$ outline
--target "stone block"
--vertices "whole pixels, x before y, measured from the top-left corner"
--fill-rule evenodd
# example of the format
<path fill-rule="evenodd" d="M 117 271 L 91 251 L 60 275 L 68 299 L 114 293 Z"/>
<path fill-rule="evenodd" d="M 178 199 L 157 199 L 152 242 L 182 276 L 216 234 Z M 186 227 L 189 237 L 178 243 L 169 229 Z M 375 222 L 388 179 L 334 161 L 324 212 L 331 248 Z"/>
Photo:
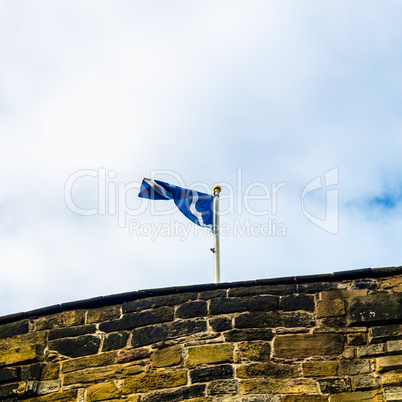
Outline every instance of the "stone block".
<path fill-rule="evenodd" d="M 337 375 L 338 364 L 338 360 L 333 360 L 329 361 L 309 361 L 302 364 L 303 372 L 304 377 L 329 377 Z"/>
<path fill-rule="evenodd" d="M 376 343 L 383 342 L 387 340 L 398 339 L 402 339 L 402 325 L 386 325 L 388 326 L 373 327 L 369 329 L 369 339 L 370 343 Z"/>
<path fill-rule="evenodd" d="M 42 380 L 57 380 L 59 377 L 60 371 L 60 367 L 61 367 L 59 362 L 48 362 L 50 363 L 41 364 L 41 369 L 39 379 Z"/>
<path fill-rule="evenodd" d="M 206 300 L 212 299 L 213 298 L 217 298 L 226 297 L 227 293 L 226 289 L 216 289 L 212 290 L 209 290 L 200 292 L 199 295 L 199 299 Z"/>
<path fill-rule="evenodd" d="M 197 384 L 190 386 L 186 387 L 182 387 L 176 390 L 166 390 L 154 392 L 150 392 L 143 396 L 141 396 L 141 402 L 167 402 L 186 401 L 190 401 L 195 398 L 201 398 L 205 396 L 205 392 L 206 384 Z"/>
<path fill-rule="evenodd" d="M 209 385 L 208 383 L 207 392 L 210 395 L 225 395 L 230 394 L 235 395 L 237 392 L 237 381 L 232 379 L 230 380 L 220 380 L 212 381 Z"/>
<path fill-rule="evenodd" d="M 182 349 L 180 345 L 176 345 L 162 349 L 157 350 L 153 352 L 151 356 L 151 360 L 153 367 L 159 368 L 173 366 L 180 364 L 182 357 Z"/>
<path fill-rule="evenodd" d="M 328 396 L 318 395 L 284 395 L 282 398 L 282 402 L 328 402 Z"/>
<path fill-rule="evenodd" d="M 120 373 L 122 377 L 130 377 L 144 372 L 148 370 L 150 366 L 148 366 L 141 364 L 132 363 L 132 364 L 122 366 L 118 371 L 119 376 L 120 378 Z"/>
<path fill-rule="evenodd" d="M 119 352 L 116 363 L 126 363 L 128 362 L 141 360 L 145 359 L 149 357 L 151 353 L 151 351 L 145 348 L 142 348 L 138 349 L 133 349 L 123 350 Z"/>
<path fill-rule="evenodd" d="M 200 332 L 205 332 L 207 329 L 206 321 L 204 319 L 196 318 L 196 319 L 177 321 L 170 323 L 156 325 L 133 330 L 132 335 L 132 347 L 136 348 L 158 342 L 176 338 L 182 336 L 188 336 Z"/>
<path fill-rule="evenodd" d="M 209 319 L 209 324 L 211 327 L 213 331 L 217 332 L 224 331 L 232 329 L 232 318 L 230 317 L 219 317 L 215 318 Z"/>
<path fill-rule="evenodd" d="M 81 335 L 92 334 L 96 332 L 96 326 L 94 325 L 82 325 L 84 326 L 72 327 L 60 328 L 52 330 L 50 330 L 48 336 L 48 340 L 53 340 L 68 337 L 76 337 Z"/>
<path fill-rule="evenodd" d="M 319 319 L 319 326 L 324 328 L 324 331 L 329 332 L 327 328 L 334 328 L 336 329 L 341 328 L 346 326 L 346 317 L 340 316 L 336 317 L 326 317 Z"/>
<path fill-rule="evenodd" d="M 357 357 L 361 357 L 378 356 L 383 355 L 385 352 L 385 343 L 376 343 L 372 345 L 363 346 L 359 346 L 357 349 Z"/>
<path fill-rule="evenodd" d="M 92 323 L 96 323 L 101 322 L 108 321 L 120 318 L 121 314 L 121 306 L 117 305 L 113 305 L 115 306 L 107 306 L 88 310 L 87 315 L 87 321 L 89 324 Z"/>
<path fill-rule="evenodd" d="M 402 277 L 400 276 L 396 276 L 398 277 L 394 277 L 383 279 L 381 282 L 380 288 L 381 290 L 386 289 L 384 290 L 392 289 L 393 292 L 402 292 Z"/>
<path fill-rule="evenodd" d="M 37 383 L 36 394 L 38 395 L 42 395 L 54 393 L 58 392 L 61 388 L 61 381 L 57 379 L 58 380 L 54 380 L 40 381 Z"/>
<path fill-rule="evenodd" d="M 320 299 L 322 300 L 337 299 L 348 298 L 352 298 L 366 296 L 368 292 L 367 289 L 335 289 L 328 291 L 324 291 L 320 293 Z"/>
<path fill-rule="evenodd" d="M 290 311 L 303 310 L 313 312 L 315 307 L 314 297 L 309 295 L 301 294 L 296 295 L 290 295 L 281 297 L 279 305 L 279 310 Z"/>
<path fill-rule="evenodd" d="M 31 333 L 19 335 L 12 337 L 0 339 L 0 364 L 8 365 L 13 364 L 32 361 L 39 361 L 43 359 L 43 352 L 45 347 L 46 337 L 46 333 L 40 332 L 42 333 Z"/>
<path fill-rule="evenodd" d="M 88 368 L 98 367 L 111 365 L 115 363 L 117 355 L 117 352 L 110 352 L 104 353 L 78 358 L 66 360 L 62 361 L 62 372 L 67 373 Z"/>
<path fill-rule="evenodd" d="M 354 281 L 353 282 L 352 287 L 355 289 L 362 289 L 373 290 L 377 289 L 379 285 L 378 284 L 377 280 L 370 278 L 361 278 Z"/>
<path fill-rule="evenodd" d="M 122 390 L 123 394 L 142 393 L 147 392 L 153 390 L 178 387 L 187 384 L 187 370 L 179 370 L 177 371 L 164 371 L 153 373 L 144 373 L 124 380 L 123 388 Z"/>
<path fill-rule="evenodd" d="M 329 402 L 384 402 L 382 390 L 373 390 L 371 391 L 351 392 L 335 394 L 329 396 Z"/>
<path fill-rule="evenodd" d="M 209 364 L 229 362 L 233 362 L 234 358 L 234 346 L 231 344 L 213 344 L 209 345 L 206 345 L 188 348 L 188 353 L 187 364 L 191 366 L 203 364 Z"/>
<path fill-rule="evenodd" d="M 49 316 L 41 317 L 35 320 L 34 321 L 34 327 L 36 331 L 44 330 L 48 330 L 65 327 L 70 327 L 82 325 L 85 323 L 85 310 L 72 310 L 70 311 L 66 311 L 56 314 Z"/>
<path fill-rule="evenodd" d="M 344 316 L 346 313 L 345 307 L 343 299 L 328 299 L 326 300 L 317 300 L 316 304 L 317 310 L 317 318 Z"/>
<path fill-rule="evenodd" d="M 298 293 L 316 294 L 316 293 L 331 289 L 332 285 L 332 283 L 326 282 L 314 282 L 310 283 L 301 283 L 297 285 Z"/>
<path fill-rule="evenodd" d="M 282 402 L 282 399 L 280 395 L 266 394 L 264 395 L 242 396 L 233 397 L 233 396 L 228 398 L 222 399 L 222 402 Z"/>
<path fill-rule="evenodd" d="M 334 333 L 351 334 L 355 334 L 359 335 L 362 334 L 366 334 L 368 330 L 367 327 L 348 327 L 344 326 L 346 327 L 334 328 L 323 328 L 317 327 L 319 328 L 314 328 L 313 331 L 315 333 L 330 333 L 330 332 Z M 329 318 L 337 319 L 344 318 L 342 317 L 331 317 Z"/>
<path fill-rule="evenodd" d="M 385 356 L 376 358 L 376 368 L 379 372 L 398 369 L 402 368 L 402 355 L 397 355 L 393 356 Z"/>
<path fill-rule="evenodd" d="M 271 343 L 259 341 L 248 341 L 238 343 L 238 348 L 241 353 L 242 357 L 251 361 L 268 361 L 270 358 L 271 349 L 270 344 Z"/>
<path fill-rule="evenodd" d="M 308 333 L 310 332 L 309 328 L 304 327 L 300 327 L 288 328 L 287 328 L 280 327 L 276 328 L 276 334 L 278 335 L 289 334 L 304 333 Z M 324 332 L 321 327 L 322 332 L 328 333 L 327 332 L 329 331 L 325 330 Z M 313 331 L 315 332 L 319 329 L 317 328 L 314 330 Z"/>
<path fill-rule="evenodd" d="M 272 378 L 290 378 L 299 376 L 299 365 L 283 364 L 269 362 L 267 363 L 254 363 L 237 367 L 236 372 L 237 377 L 244 379 L 265 377 Z"/>
<path fill-rule="evenodd" d="M 105 336 L 102 348 L 102 351 L 108 351 L 121 349 L 126 348 L 129 335 L 129 333 L 127 332 L 114 332 L 116 333 L 111 333 Z"/>
<path fill-rule="evenodd" d="M 59 353 L 65 356 L 72 357 L 77 357 L 99 353 L 98 352 L 100 344 L 100 338 L 96 336 L 90 335 L 85 335 L 74 338 L 65 338 L 54 340 L 49 342 L 49 350 L 57 351 Z"/>
<path fill-rule="evenodd" d="M 356 375 L 371 372 L 370 361 L 369 359 L 343 359 L 339 361 L 339 365 L 338 374 L 342 376 L 343 375 Z"/>
<path fill-rule="evenodd" d="M 18 367 L 18 369 L 20 373 L 20 380 L 22 381 L 37 380 L 41 379 L 41 376 L 43 363 L 32 363 L 34 364 L 25 365 Z"/>
<path fill-rule="evenodd" d="M 15 367 L 3 368 L 0 367 L 0 384 L 4 383 L 13 382 L 17 382 L 20 378 L 20 369 L 19 367 Z"/>
<path fill-rule="evenodd" d="M 244 313 L 235 318 L 235 328 L 265 328 L 288 327 L 311 327 L 315 325 L 315 318 L 312 313 L 304 312 L 253 312 L 251 313 Z"/>
<path fill-rule="evenodd" d="M 358 297 L 348 300 L 347 319 L 349 325 L 376 324 L 391 323 L 395 321 L 400 321 L 402 318 L 402 310 L 401 306 L 402 300 L 402 293 L 396 293 L 392 294 L 375 294 L 362 297 Z"/>
<path fill-rule="evenodd" d="M 101 383 L 93 385 L 87 388 L 87 401 L 90 402 L 100 401 L 107 400 L 114 398 L 119 398 L 120 394 L 119 390 L 116 386 L 114 382 L 104 382 L 106 383 Z"/>
<path fill-rule="evenodd" d="M 352 346 L 346 346 L 341 356 L 344 359 L 352 359 L 356 358 L 356 348 Z"/>
<path fill-rule="evenodd" d="M 361 332 L 356 332 L 358 333 L 351 333 L 347 334 L 347 344 L 349 345 L 356 346 L 365 345 L 366 343 L 366 334 Z"/>
<path fill-rule="evenodd" d="M 120 367 L 116 365 L 112 365 L 112 366 L 89 368 L 83 370 L 71 372 L 64 375 L 63 386 L 75 384 L 96 382 L 109 380 L 113 378 L 120 368 Z"/>
<path fill-rule="evenodd" d="M 394 340 L 392 341 L 387 341 L 387 348 L 389 353 L 401 353 L 402 351 L 402 340 Z M 402 306 L 401 307 L 402 309 Z"/>
<path fill-rule="evenodd" d="M 370 374 L 365 374 L 353 376 L 352 379 L 352 386 L 354 390 L 376 389 L 381 387 L 381 376 L 375 373 L 368 373 Z"/>
<path fill-rule="evenodd" d="M 235 329 L 224 334 L 225 340 L 227 342 L 251 341 L 258 340 L 264 341 L 268 341 L 273 340 L 274 334 L 272 329 L 245 329 L 241 330 Z"/>
<path fill-rule="evenodd" d="M 173 321 L 174 315 L 174 311 L 173 307 L 166 307 L 168 306 L 154 309 L 136 313 L 128 313 L 123 315 L 120 319 L 104 322 L 99 325 L 99 330 L 105 332 L 114 332 L 123 330 L 127 330 L 148 325 L 166 322 Z"/>
<path fill-rule="evenodd" d="M 276 284 L 274 285 L 264 285 L 256 286 L 242 287 L 230 289 L 228 293 L 229 297 L 240 297 L 256 295 L 285 295 L 292 294 L 296 293 L 296 284 Z"/>
<path fill-rule="evenodd" d="M 392 386 L 396 385 L 397 386 L 401 384 L 402 384 L 402 370 L 394 370 L 396 371 L 392 371 L 384 372 L 382 375 L 382 382 L 384 386 Z"/>
<path fill-rule="evenodd" d="M 193 383 L 207 382 L 215 380 L 232 379 L 234 371 L 232 366 L 228 364 L 223 365 L 213 366 L 200 368 L 196 368 L 190 371 L 190 376 L 192 384 Z"/>
<path fill-rule="evenodd" d="M 398 386 L 400 387 L 393 387 L 387 388 L 384 390 L 385 396 L 386 401 L 389 402 L 394 401 L 398 401 L 398 402 L 402 401 L 402 386 Z"/>
<path fill-rule="evenodd" d="M 219 298 L 211 299 L 209 307 L 209 311 L 211 315 L 225 314 L 237 312 L 252 311 L 267 311 L 277 309 L 278 305 L 279 298 L 275 296 L 254 296 L 256 297 L 242 298 Z"/>
<path fill-rule="evenodd" d="M 179 318 L 183 318 L 185 319 L 197 317 L 202 317 L 207 315 L 207 306 L 206 302 L 201 300 L 196 300 L 198 301 L 191 301 L 183 304 L 178 307 L 176 311 L 176 317 Z"/>
<path fill-rule="evenodd" d="M 305 358 L 315 356 L 325 356 L 338 355 L 342 353 L 344 349 L 344 335 L 331 333 L 327 334 L 307 334 L 281 335 L 277 336 L 274 341 L 274 357 L 292 359 Z"/>
<path fill-rule="evenodd" d="M 351 384 L 350 379 L 340 378 L 327 378 L 323 379 L 319 379 L 317 380 L 319 384 L 320 389 L 323 394 L 333 394 L 345 392 L 351 390 Z"/>
<path fill-rule="evenodd" d="M 140 310 L 154 309 L 159 307 L 168 306 L 174 306 L 179 305 L 188 301 L 197 299 L 198 295 L 197 293 L 177 293 L 179 294 L 164 295 L 141 299 L 123 303 L 122 308 L 124 313 L 142 311 Z"/>
<path fill-rule="evenodd" d="M 239 387 L 239 391 L 240 395 L 253 394 L 318 394 L 318 388 L 316 383 L 310 379 L 250 379 L 240 380 Z"/>
<path fill-rule="evenodd" d="M 0 339 L 10 337 L 17 335 L 24 334 L 29 332 L 29 320 L 25 319 L 27 320 L 24 320 L 7 324 L 0 325 Z"/>

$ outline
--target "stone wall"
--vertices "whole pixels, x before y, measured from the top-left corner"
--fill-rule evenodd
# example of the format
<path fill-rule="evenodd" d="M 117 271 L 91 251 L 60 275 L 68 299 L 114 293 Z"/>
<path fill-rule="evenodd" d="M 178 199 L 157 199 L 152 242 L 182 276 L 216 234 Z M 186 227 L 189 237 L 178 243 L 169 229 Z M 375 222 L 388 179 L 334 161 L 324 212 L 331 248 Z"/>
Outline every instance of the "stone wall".
<path fill-rule="evenodd" d="M 181 401 L 204 402 L 211 401 L 277 402 L 402 401 L 402 267 L 358 270 L 325 275 L 209 285 L 203 285 L 135 292 L 70 303 L 0 318 L 0 400 L 55 401 L 124 401 L 128 402 Z"/>

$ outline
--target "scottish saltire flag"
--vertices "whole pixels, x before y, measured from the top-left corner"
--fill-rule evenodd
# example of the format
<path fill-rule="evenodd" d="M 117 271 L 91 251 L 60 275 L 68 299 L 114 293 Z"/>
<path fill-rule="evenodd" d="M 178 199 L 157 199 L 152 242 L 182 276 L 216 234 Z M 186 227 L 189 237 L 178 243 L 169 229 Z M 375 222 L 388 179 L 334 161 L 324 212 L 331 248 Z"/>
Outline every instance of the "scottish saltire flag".
<path fill-rule="evenodd" d="M 189 189 L 186 189 L 176 186 L 157 180 L 153 180 L 145 178 L 142 183 L 138 197 L 155 200 L 173 200 L 180 211 L 189 219 L 196 224 L 203 227 L 207 227 L 212 229 L 213 223 L 213 196 L 208 194 Z"/>

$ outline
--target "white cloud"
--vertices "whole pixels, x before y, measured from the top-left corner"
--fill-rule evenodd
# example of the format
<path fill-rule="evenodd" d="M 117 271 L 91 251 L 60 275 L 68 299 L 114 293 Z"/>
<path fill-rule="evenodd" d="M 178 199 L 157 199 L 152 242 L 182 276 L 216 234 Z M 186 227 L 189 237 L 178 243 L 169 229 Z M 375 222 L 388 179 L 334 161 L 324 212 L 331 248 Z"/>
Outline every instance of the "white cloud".
<path fill-rule="evenodd" d="M 2 274 L 0 315 L 72 300 L 132 290 L 212 281 L 212 237 L 190 234 L 184 242 L 177 236 L 130 236 L 128 227 L 119 229 L 117 216 L 77 216 L 66 207 L 63 188 L 70 175 L 83 169 L 116 171 L 116 178 L 108 178 L 106 184 L 138 182 L 153 170 L 169 170 L 181 175 L 186 185 L 201 181 L 211 186 L 218 182 L 228 182 L 237 190 L 237 168 L 242 168 L 243 190 L 253 181 L 288 183 L 279 195 L 277 216 L 255 217 L 245 213 L 221 218 L 233 227 L 235 219 L 263 224 L 271 217 L 286 226 L 287 236 L 231 236 L 222 238 L 222 280 L 229 281 L 399 264 L 399 214 L 390 219 L 371 219 L 347 203 L 375 197 L 400 185 L 400 97 L 401 87 L 399 50 L 402 37 L 399 1 L 379 5 L 374 2 L 350 1 L 339 2 L 233 1 L 190 3 L 83 1 L 79 6 L 69 2 L 0 2 L 0 183 L 0 263 Z M 301 211 L 301 194 L 305 184 L 335 167 L 339 167 L 340 233 L 334 236 L 313 225 Z M 97 206 L 97 178 L 86 177 L 75 184 L 73 198 L 81 207 L 90 208 Z M 180 213 L 159 217 L 147 212 L 136 218 L 145 223 L 186 222 Z M 309 207 L 319 215 L 324 212 L 324 188 Z M 125 195 L 130 208 L 139 208 L 134 188 Z"/>

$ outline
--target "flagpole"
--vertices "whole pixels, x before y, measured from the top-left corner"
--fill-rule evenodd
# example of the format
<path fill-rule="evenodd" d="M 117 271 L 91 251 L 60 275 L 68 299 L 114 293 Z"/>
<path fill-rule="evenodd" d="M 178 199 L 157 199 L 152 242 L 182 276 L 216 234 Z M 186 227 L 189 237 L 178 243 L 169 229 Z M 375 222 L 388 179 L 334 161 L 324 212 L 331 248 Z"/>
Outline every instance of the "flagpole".
<path fill-rule="evenodd" d="M 214 196 L 213 209 L 213 223 L 214 245 L 214 280 L 215 284 L 220 284 L 220 255 L 219 232 L 219 195 L 221 191 L 221 187 L 217 185 L 213 189 Z"/>

